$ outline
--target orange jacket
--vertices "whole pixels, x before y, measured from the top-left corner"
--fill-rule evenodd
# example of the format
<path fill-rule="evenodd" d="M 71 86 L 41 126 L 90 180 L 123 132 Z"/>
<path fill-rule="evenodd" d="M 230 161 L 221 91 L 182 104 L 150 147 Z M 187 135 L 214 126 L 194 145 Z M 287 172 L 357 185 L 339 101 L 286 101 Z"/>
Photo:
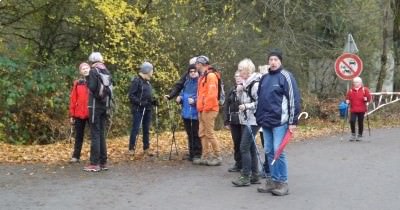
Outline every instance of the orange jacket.
<path fill-rule="evenodd" d="M 198 83 L 197 104 L 197 108 L 199 112 L 207 112 L 214 111 L 218 112 L 219 110 L 218 93 L 218 79 L 219 75 L 218 74 L 213 72 L 209 68 L 199 79 Z"/>

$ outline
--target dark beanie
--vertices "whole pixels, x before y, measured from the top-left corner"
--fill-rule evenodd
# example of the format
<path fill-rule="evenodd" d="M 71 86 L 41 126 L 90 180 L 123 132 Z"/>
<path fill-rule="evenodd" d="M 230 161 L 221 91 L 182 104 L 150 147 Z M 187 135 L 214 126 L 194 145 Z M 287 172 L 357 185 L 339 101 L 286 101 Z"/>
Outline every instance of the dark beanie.
<path fill-rule="evenodd" d="M 275 56 L 278 57 L 281 62 L 282 62 L 282 53 L 278 51 L 273 51 L 269 53 L 268 56 L 268 61 L 271 56 Z"/>
<path fill-rule="evenodd" d="M 191 69 L 196 69 L 196 68 L 195 64 L 190 64 L 188 67 L 187 71 L 189 72 Z"/>

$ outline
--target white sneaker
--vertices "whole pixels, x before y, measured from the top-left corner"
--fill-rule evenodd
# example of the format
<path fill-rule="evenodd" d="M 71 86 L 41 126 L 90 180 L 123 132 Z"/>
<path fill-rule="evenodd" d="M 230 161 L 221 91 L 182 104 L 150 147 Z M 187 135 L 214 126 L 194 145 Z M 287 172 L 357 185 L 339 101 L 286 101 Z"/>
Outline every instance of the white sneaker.
<path fill-rule="evenodd" d="M 78 163 L 79 161 L 80 160 L 74 157 L 73 156 L 70 160 L 70 163 Z"/>

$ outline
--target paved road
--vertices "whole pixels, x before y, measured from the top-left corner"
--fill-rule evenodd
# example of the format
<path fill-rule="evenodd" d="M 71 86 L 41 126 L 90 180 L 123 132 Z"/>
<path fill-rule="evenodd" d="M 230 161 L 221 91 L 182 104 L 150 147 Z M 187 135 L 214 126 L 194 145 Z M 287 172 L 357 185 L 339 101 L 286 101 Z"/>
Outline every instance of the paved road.
<path fill-rule="evenodd" d="M 135 162 L 113 165 L 110 171 L 92 174 L 81 171 L 81 165 L 52 166 L 38 165 L 0 165 L 0 210 L 21 209 L 97 209 L 163 209 L 192 209 L 196 210 L 207 209 L 224 209 L 323 210 L 362 210 L 375 209 L 386 210 L 400 209 L 400 128 L 373 131 L 373 135 L 362 142 L 340 141 L 339 136 L 292 143 L 287 150 L 289 157 L 289 177 L 290 195 L 283 197 L 275 197 L 269 194 L 260 194 L 256 192 L 257 185 L 243 188 L 232 187 L 231 182 L 238 174 L 225 172 L 232 161 L 228 157 L 223 166 L 217 167 L 193 166 L 188 162 L 180 161 L 171 162 L 167 161 L 149 162 L 142 164 Z"/>

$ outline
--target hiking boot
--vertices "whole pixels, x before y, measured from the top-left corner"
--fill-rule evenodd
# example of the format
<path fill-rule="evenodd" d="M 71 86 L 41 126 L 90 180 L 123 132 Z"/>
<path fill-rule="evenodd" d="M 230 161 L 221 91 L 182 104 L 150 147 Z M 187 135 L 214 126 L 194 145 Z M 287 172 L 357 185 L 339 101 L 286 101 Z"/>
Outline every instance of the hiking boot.
<path fill-rule="evenodd" d="M 72 157 L 69 162 L 72 163 L 79 163 L 79 159 L 74 157 Z"/>
<path fill-rule="evenodd" d="M 147 156 L 151 157 L 155 155 L 149 150 L 151 149 L 147 149 L 145 150 L 144 151 L 144 155 Z"/>
<path fill-rule="evenodd" d="M 350 138 L 349 141 L 353 141 L 357 140 L 356 135 L 353 133 L 352 133 Z"/>
<path fill-rule="evenodd" d="M 198 158 L 194 158 L 192 162 L 193 165 L 207 165 L 208 161 L 207 159 Z"/>
<path fill-rule="evenodd" d="M 210 166 L 220 166 L 222 163 L 222 158 L 218 157 L 220 158 L 212 158 L 212 159 L 207 161 L 207 165 Z"/>
<path fill-rule="evenodd" d="M 266 180 L 265 185 L 262 187 L 257 188 L 257 191 L 260 193 L 270 193 L 275 187 L 275 181 L 274 183 L 270 177 L 267 177 Z"/>
<path fill-rule="evenodd" d="M 101 169 L 99 165 L 93 165 L 91 164 L 86 166 L 82 169 L 85 171 L 90 172 L 99 172 Z"/>
<path fill-rule="evenodd" d="M 356 140 L 357 141 L 362 141 L 363 137 L 362 135 L 358 134 Z"/>
<path fill-rule="evenodd" d="M 275 189 L 272 189 L 271 192 L 273 195 L 280 196 L 288 195 L 289 194 L 289 190 L 288 183 L 280 182 L 276 182 L 275 185 L 276 186 Z"/>
<path fill-rule="evenodd" d="M 251 184 L 261 184 L 260 177 L 261 176 L 256 175 L 252 175 L 250 181 Z"/>
<path fill-rule="evenodd" d="M 130 156 L 134 156 L 135 155 L 135 151 L 133 150 L 128 150 L 126 154 Z"/>
<path fill-rule="evenodd" d="M 248 176 L 245 175 L 241 175 L 239 178 L 233 181 L 232 180 L 232 184 L 233 184 L 238 187 L 246 186 L 250 186 L 251 182 L 250 181 L 250 176 L 246 175 Z"/>
<path fill-rule="evenodd" d="M 105 171 L 109 170 L 109 169 L 106 164 L 100 164 L 100 169 L 101 171 Z"/>
<path fill-rule="evenodd" d="M 229 171 L 227 172 L 240 172 L 241 171 L 241 167 L 240 169 L 237 165 L 235 165 L 227 170 Z"/>

